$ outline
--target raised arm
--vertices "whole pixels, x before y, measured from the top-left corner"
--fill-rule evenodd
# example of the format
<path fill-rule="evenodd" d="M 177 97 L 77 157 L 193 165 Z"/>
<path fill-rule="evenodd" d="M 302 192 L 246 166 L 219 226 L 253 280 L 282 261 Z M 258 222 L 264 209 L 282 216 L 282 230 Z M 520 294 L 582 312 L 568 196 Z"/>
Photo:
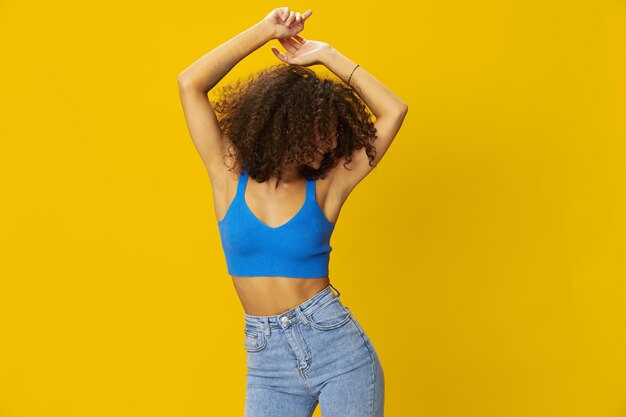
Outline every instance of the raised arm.
<path fill-rule="evenodd" d="M 387 117 L 396 117 L 404 113 L 408 110 L 407 104 L 403 101 L 380 81 L 372 75 L 360 64 L 357 69 L 357 63 L 348 58 L 342 54 L 331 45 L 321 56 L 321 63 L 346 83 L 350 77 L 349 84 L 373 112 L 377 120 Z"/>
<path fill-rule="evenodd" d="M 225 152 L 228 140 L 220 129 L 214 110 L 208 98 L 207 94 L 238 62 L 271 39 L 272 35 L 270 26 L 261 21 L 202 56 L 178 75 L 179 93 L 189 133 L 212 181 L 220 174 L 225 172 L 225 167 L 222 161 L 222 156 Z"/>
<path fill-rule="evenodd" d="M 344 199 L 359 182 L 372 171 L 389 148 L 400 128 L 408 111 L 408 105 L 381 82 L 360 65 L 351 60 L 329 45 L 320 56 L 320 62 L 341 79 L 347 82 L 372 111 L 376 118 L 374 125 L 376 129 L 377 138 L 375 142 L 376 154 L 371 166 L 364 149 L 355 151 L 347 170 L 340 163 L 333 171 L 333 183 Z"/>
<path fill-rule="evenodd" d="M 213 49 L 201 57 L 180 73 L 178 76 L 179 85 L 184 88 L 195 90 L 206 94 L 241 60 L 273 38 L 272 28 L 263 20 Z"/>
<path fill-rule="evenodd" d="M 178 75 L 179 92 L 189 132 L 194 144 L 204 163 L 211 179 L 224 172 L 225 168 L 222 161 L 222 156 L 225 152 L 228 140 L 219 127 L 216 115 L 207 95 L 210 90 L 240 61 L 252 52 L 272 39 L 295 35 L 304 28 L 304 21 L 312 14 L 310 10 L 302 14 L 291 11 L 286 7 L 281 7 L 273 10 L 263 19 L 251 27 L 205 54 Z"/>

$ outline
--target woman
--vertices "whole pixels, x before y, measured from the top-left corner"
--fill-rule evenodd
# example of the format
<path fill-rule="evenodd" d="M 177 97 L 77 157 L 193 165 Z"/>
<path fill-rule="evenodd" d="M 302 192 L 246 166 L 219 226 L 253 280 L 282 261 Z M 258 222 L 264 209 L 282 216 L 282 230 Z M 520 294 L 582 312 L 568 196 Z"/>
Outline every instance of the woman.
<path fill-rule="evenodd" d="M 353 314 L 339 299 L 340 292 L 331 284 L 328 276 L 329 242 L 341 208 L 352 189 L 376 166 L 398 132 L 409 107 L 368 72 L 326 43 L 307 40 L 298 35 L 312 11 L 300 14 L 283 7 L 273 10 L 258 23 L 204 55 L 178 76 L 180 95 L 189 132 L 209 174 L 220 234 L 229 272 L 244 310 L 244 326 L 247 373 L 245 416 L 250 417 L 290 417 L 311 416 L 318 402 L 324 417 L 383 417 L 384 399 L 384 374 L 376 350 Z M 223 88 L 223 97 L 212 106 L 206 95 L 240 60 L 272 39 L 278 39 L 287 52 L 272 48 L 275 56 L 283 62 L 259 72 L 249 79 Z M 323 79 L 306 66 L 323 64 L 342 81 Z M 365 103 L 377 118 L 374 124 L 370 119 Z M 230 158 L 234 163 L 229 168 L 223 158 Z"/>

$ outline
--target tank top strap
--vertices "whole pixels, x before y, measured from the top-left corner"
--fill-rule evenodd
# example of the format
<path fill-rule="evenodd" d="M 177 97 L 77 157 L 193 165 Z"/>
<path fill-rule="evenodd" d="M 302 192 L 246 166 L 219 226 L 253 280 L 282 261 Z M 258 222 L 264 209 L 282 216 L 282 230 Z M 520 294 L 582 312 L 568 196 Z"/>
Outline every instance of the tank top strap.
<path fill-rule="evenodd" d="M 237 186 L 236 197 L 234 198 L 243 198 L 243 194 L 244 194 L 248 179 L 248 172 L 244 170 L 241 174 L 239 178 Z"/>
<path fill-rule="evenodd" d="M 309 203 L 314 202 L 315 200 L 316 187 L 316 183 L 315 179 L 308 179 L 307 177 L 306 184 L 306 202 Z"/>

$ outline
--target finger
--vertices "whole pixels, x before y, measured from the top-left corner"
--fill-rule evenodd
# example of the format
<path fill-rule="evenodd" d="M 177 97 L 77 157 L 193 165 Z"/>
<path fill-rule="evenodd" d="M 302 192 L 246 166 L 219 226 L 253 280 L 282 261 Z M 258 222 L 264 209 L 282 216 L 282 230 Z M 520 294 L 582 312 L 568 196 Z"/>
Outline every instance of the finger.
<path fill-rule="evenodd" d="M 300 13 L 298 12 L 296 12 L 295 19 L 296 24 L 300 24 L 302 20 L 301 17 Z"/>
<path fill-rule="evenodd" d="M 286 50 L 295 55 L 301 46 L 296 43 L 295 41 L 289 38 L 282 38 L 284 39 L 279 39 L 279 41 L 283 46 Z"/>
<path fill-rule="evenodd" d="M 295 55 L 296 51 L 297 53 L 297 48 L 295 48 L 289 40 L 290 39 L 286 38 L 284 39 L 278 39 L 284 48 L 292 54 Z"/>
<path fill-rule="evenodd" d="M 306 40 L 299 35 L 297 34 L 295 34 L 294 37 L 295 38 L 302 44 L 304 45 L 306 42 Z"/>
<path fill-rule="evenodd" d="M 291 48 L 293 48 L 294 51 L 296 51 L 302 47 L 302 45 L 292 38 L 285 38 L 284 41 L 286 41 Z M 294 53 L 293 51 L 292 53 Z"/>
<path fill-rule="evenodd" d="M 285 22 L 285 24 L 286 26 L 290 26 L 292 23 L 295 17 L 295 15 L 293 11 L 290 11 L 289 14 L 289 16 Z"/>
<path fill-rule="evenodd" d="M 310 9 L 308 10 L 302 14 L 303 19 L 307 19 L 312 14 L 312 10 Z"/>
<path fill-rule="evenodd" d="M 280 20 L 284 22 L 285 18 L 286 18 L 286 14 L 288 14 L 288 9 L 287 7 L 283 7 L 278 9 L 278 14 L 280 18 Z"/>
<path fill-rule="evenodd" d="M 282 61 L 287 63 L 288 61 L 288 60 L 287 56 L 281 53 L 280 52 L 277 48 L 273 47 L 271 47 L 272 50 L 276 57 L 277 57 Z"/>

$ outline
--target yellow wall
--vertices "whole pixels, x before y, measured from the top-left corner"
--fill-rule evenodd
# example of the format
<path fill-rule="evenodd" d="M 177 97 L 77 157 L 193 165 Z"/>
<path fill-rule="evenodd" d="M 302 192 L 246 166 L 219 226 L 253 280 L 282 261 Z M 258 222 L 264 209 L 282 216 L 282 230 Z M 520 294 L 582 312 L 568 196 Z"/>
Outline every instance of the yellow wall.
<path fill-rule="evenodd" d="M 344 2 L 195 2 L 10 2 L 0 4 L 2 48 L 0 118 L 0 417 L 242 416 L 245 387 L 242 310 L 230 281 L 221 249 L 208 178 L 186 129 L 175 76 L 207 51 L 249 27 L 277 6 L 313 11 L 302 36 L 328 42 L 377 77 L 409 104 L 410 109 L 401 132 L 377 169 L 355 189 L 343 209 L 332 241 L 331 280 L 368 332 L 385 366 L 387 416 L 490 417 L 626 417 L 625 147 L 626 121 L 625 3 L 621 1 L 560 1 Z M 278 62 L 269 48 L 273 41 L 238 64 L 222 83 Z"/>

